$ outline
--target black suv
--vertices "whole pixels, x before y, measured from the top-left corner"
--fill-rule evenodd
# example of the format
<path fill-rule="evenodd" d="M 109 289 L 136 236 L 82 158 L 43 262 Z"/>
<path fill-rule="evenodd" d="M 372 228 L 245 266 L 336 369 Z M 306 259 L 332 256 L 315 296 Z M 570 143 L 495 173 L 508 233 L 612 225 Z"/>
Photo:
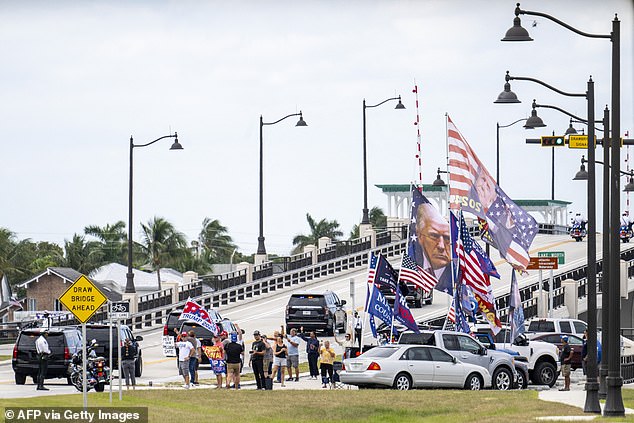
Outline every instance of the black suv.
<path fill-rule="evenodd" d="M 70 385 L 68 370 L 70 361 L 73 354 L 82 349 L 81 333 L 76 327 L 54 327 L 49 329 L 48 342 L 51 352 L 49 359 L 46 379 L 59 378 L 66 378 Z M 25 384 L 27 376 L 31 376 L 35 384 L 39 366 L 35 342 L 44 329 L 40 328 L 22 330 L 18 336 L 13 351 L 12 366 L 15 373 L 15 384 L 20 385 Z"/>
<path fill-rule="evenodd" d="M 179 318 L 183 310 L 179 309 L 171 312 L 167 315 L 164 326 L 163 331 L 163 336 L 167 336 L 169 335 L 175 338 L 176 334 L 175 329 L 179 329 L 182 323 Z"/>
<path fill-rule="evenodd" d="M 109 360 L 110 343 L 109 339 L 110 333 L 109 325 L 103 324 L 86 324 L 86 338 L 89 343 L 92 339 L 96 339 L 98 345 L 95 350 L 96 354 L 104 357 L 107 364 Z M 143 336 L 133 336 L 129 327 L 125 325 L 121 325 L 121 345 L 123 345 L 126 339 L 129 339 L 133 345 L 137 347 L 137 355 L 135 358 L 135 377 L 141 377 L 143 368 L 142 351 L 138 342 L 143 340 Z M 112 351 L 113 357 L 113 364 L 110 368 L 114 369 L 118 367 L 118 351 L 116 348 Z M 113 324 L 113 345 L 117 342 L 116 326 Z"/>
<path fill-rule="evenodd" d="M 209 330 L 202 326 L 194 322 L 190 321 L 181 321 L 181 325 L 179 329 L 179 334 L 184 332 L 188 332 L 191 330 L 193 330 L 197 339 L 201 342 L 201 347 L 208 346 L 213 346 L 213 334 Z M 201 358 L 201 364 L 209 364 L 209 359 L 203 351 Z M 177 350 L 177 356 L 178 354 L 178 347 Z M 220 329 L 221 325 L 218 325 Z"/>
<path fill-rule="evenodd" d="M 333 335 L 336 328 L 341 333 L 345 332 L 347 327 L 347 315 L 343 307 L 347 302 L 340 299 L 333 291 L 326 291 L 322 294 L 312 293 L 300 293 L 292 294 L 288 302 L 285 315 L 287 333 L 293 328 L 300 329 L 303 325 L 304 331 L 322 329 L 328 334 Z"/>
<path fill-rule="evenodd" d="M 428 293 L 421 288 L 411 283 L 403 283 L 401 282 L 399 286 L 401 292 L 405 297 L 408 304 L 412 304 L 414 308 L 421 308 L 423 304 L 428 305 L 432 304 L 433 298 L 433 290 Z M 376 285 L 377 285 L 380 291 L 389 302 L 393 302 L 395 299 L 395 293 L 387 284 L 381 284 L 377 281 Z"/>

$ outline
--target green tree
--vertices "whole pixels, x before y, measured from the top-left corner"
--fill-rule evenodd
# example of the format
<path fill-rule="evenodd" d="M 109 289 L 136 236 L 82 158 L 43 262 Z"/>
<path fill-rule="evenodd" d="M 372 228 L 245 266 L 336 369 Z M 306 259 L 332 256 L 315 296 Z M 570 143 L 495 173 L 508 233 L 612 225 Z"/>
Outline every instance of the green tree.
<path fill-rule="evenodd" d="M 199 235 L 199 239 L 204 250 L 206 250 L 208 260 L 210 264 L 221 263 L 229 263 L 232 255 L 237 248 L 228 232 L 227 228 L 224 226 L 216 219 L 205 218 L 202 223 L 202 229 Z"/>
<path fill-rule="evenodd" d="M 339 224 L 336 220 L 330 221 L 323 219 L 317 222 L 314 219 L 308 212 L 306 215 L 310 230 L 310 235 L 305 235 L 301 234 L 294 237 L 292 242 L 294 246 L 293 254 L 296 254 L 302 251 L 303 247 L 310 245 L 317 245 L 319 238 L 323 237 L 327 237 L 334 241 L 338 240 L 339 237 L 343 236 L 343 232 L 339 228 Z"/>
<path fill-rule="evenodd" d="M 115 263 L 126 264 L 127 260 L 126 256 L 127 252 L 127 233 L 125 230 L 126 224 L 122 221 L 118 221 L 112 225 L 108 224 L 102 227 L 94 225 L 86 226 L 84 229 L 84 233 L 98 239 L 102 248 L 105 264 L 110 263 Z"/>
<path fill-rule="evenodd" d="M 64 258 L 64 266 L 72 268 L 83 274 L 88 274 L 103 264 L 103 252 L 99 243 L 95 241 L 87 241 L 83 235 L 75 234 L 74 235 L 71 241 L 65 240 L 64 249 L 65 253 Z"/>
<path fill-rule="evenodd" d="M 148 265 L 157 272 L 158 290 L 161 286 L 160 269 L 171 265 L 175 265 L 189 252 L 184 234 L 178 232 L 172 224 L 163 218 L 159 217 L 155 217 L 146 224 L 141 224 L 142 230 L 142 240 L 140 247 Z"/>
<path fill-rule="evenodd" d="M 370 223 L 374 229 L 379 231 L 385 229 L 387 226 L 387 217 L 381 208 L 374 206 L 369 212 L 369 219 Z M 350 235 L 350 239 L 355 239 L 359 238 L 359 225 L 355 224 L 352 228 Z"/>

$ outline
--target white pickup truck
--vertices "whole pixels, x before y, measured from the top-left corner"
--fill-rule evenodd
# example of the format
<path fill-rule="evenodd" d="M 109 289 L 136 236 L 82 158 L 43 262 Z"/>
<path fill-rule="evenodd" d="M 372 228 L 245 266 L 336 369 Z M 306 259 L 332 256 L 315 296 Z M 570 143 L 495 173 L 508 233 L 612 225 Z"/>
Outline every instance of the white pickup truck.
<path fill-rule="evenodd" d="M 555 385 L 560 370 L 559 355 L 559 350 L 555 345 L 540 341 L 531 341 L 522 335 L 516 338 L 514 342 L 510 343 L 507 330 L 503 330 L 493 337 L 488 325 L 477 325 L 476 330 L 476 338 L 489 349 L 500 350 L 508 350 L 515 352 L 524 357 L 528 360 L 529 377 L 532 383 L 538 385 L 547 385 L 551 387 Z"/>

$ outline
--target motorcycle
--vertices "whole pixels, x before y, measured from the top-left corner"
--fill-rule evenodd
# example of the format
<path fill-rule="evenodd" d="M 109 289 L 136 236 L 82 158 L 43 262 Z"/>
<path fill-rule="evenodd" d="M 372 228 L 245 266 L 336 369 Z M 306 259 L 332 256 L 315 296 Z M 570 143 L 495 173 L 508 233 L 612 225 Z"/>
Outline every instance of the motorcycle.
<path fill-rule="evenodd" d="M 93 388 L 98 392 L 103 392 L 106 384 L 110 384 L 110 370 L 106 363 L 105 358 L 101 356 L 97 356 L 95 350 L 98 345 L 96 340 L 92 340 L 87 349 L 88 360 L 86 364 L 86 371 L 87 379 L 86 381 L 87 391 Z M 69 366 L 70 380 L 79 392 L 83 390 L 83 373 L 82 369 L 83 359 L 83 354 L 81 349 L 72 356 Z"/>
<path fill-rule="evenodd" d="M 575 239 L 576 242 L 581 242 L 586 235 L 586 232 L 581 225 L 577 224 L 573 225 L 570 231 L 570 236 Z"/>
<path fill-rule="evenodd" d="M 632 237 L 632 231 L 629 225 L 621 225 L 619 231 L 619 236 L 623 243 L 628 243 L 629 241 Z"/>

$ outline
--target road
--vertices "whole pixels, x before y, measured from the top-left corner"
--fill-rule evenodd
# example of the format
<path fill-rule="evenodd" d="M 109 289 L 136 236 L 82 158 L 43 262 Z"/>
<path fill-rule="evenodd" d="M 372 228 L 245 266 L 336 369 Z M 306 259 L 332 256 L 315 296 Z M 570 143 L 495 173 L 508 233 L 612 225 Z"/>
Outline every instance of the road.
<path fill-rule="evenodd" d="M 345 299 L 350 310 L 353 304 L 357 310 L 362 310 L 366 292 L 366 269 L 362 269 L 347 274 L 326 279 L 322 278 L 304 284 L 298 287 L 288 288 L 264 297 L 246 300 L 218 309 L 222 316 L 230 318 L 246 331 L 245 340 L 248 349 L 252 341 L 253 330 L 259 330 L 269 336 L 284 323 L 285 308 L 290 294 L 294 292 L 322 292 L 326 290 L 333 290 L 341 299 Z M 151 382 L 156 385 L 181 380 L 177 373 L 175 359 L 164 357 L 161 346 L 162 326 L 134 332 L 144 337 L 142 344 L 144 363 L 144 371 L 139 383 L 144 384 Z M 564 251 L 566 260 L 564 269 L 577 267 L 585 263 L 586 249 L 586 242 L 577 243 L 567 235 L 538 235 L 532 244 L 531 256 L 537 256 L 538 251 Z M 52 389 L 48 392 L 35 391 L 35 385 L 15 386 L 14 375 L 9 363 L 0 364 L 0 398 L 46 395 L 75 392 L 74 388 L 66 386 L 64 380 L 52 381 L 46 384 Z M 422 320 L 445 314 L 451 297 L 435 291 L 432 304 L 419 309 L 411 309 L 416 320 Z M 494 292 L 497 296 L 509 291 L 511 267 L 502 260 L 497 253 L 492 250 L 491 257 L 496 265 L 501 276 L 500 281 L 493 279 Z M 518 277 L 520 287 L 536 282 L 538 271 L 530 271 L 528 275 Z M 11 354 L 11 346 L 1 346 L 0 354 Z M 601 254 L 601 236 L 597 235 L 597 254 Z M 202 370 L 203 378 L 211 378 L 210 370 Z M 351 279 L 354 280 L 354 298 L 350 296 Z M 398 265 L 399 258 L 390 261 L 394 266 Z M 307 357 L 303 353 L 299 360 L 305 361 Z M 330 339 L 333 344 L 333 337 L 320 337 L 320 339 Z M 342 350 L 335 344 L 338 354 Z M 623 248 L 629 245 L 624 243 Z"/>

